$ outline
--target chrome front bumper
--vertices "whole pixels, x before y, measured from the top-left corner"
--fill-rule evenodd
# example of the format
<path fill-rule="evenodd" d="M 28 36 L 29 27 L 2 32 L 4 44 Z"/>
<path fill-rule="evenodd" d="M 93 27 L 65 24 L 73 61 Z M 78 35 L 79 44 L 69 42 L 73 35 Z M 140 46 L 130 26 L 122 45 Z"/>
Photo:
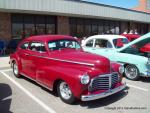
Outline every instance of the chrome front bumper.
<path fill-rule="evenodd" d="M 109 90 L 105 92 L 99 94 L 85 95 L 81 96 L 81 100 L 83 101 L 87 101 L 94 100 L 106 97 L 116 93 L 124 89 L 125 87 L 126 89 L 126 83 L 124 83 L 124 84 L 114 89 Z"/>
<path fill-rule="evenodd" d="M 141 73 L 141 76 L 146 77 L 150 77 L 150 71 L 146 71 L 145 73 Z"/>

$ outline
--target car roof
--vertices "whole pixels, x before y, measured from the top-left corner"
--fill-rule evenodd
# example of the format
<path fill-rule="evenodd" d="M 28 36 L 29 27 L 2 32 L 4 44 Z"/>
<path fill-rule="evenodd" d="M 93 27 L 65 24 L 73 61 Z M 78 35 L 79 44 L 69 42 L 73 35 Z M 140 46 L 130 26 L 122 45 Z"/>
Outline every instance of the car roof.
<path fill-rule="evenodd" d="M 77 40 L 71 36 L 63 35 L 39 35 L 37 36 L 32 36 L 25 39 L 24 41 L 42 41 L 46 42 L 54 40 L 65 39 L 72 39 Z"/>
<path fill-rule="evenodd" d="M 109 40 L 111 40 L 119 38 L 126 38 L 126 37 L 119 35 L 93 35 L 95 36 L 91 36 L 87 38 L 99 38 L 99 39 L 103 38 Z"/>

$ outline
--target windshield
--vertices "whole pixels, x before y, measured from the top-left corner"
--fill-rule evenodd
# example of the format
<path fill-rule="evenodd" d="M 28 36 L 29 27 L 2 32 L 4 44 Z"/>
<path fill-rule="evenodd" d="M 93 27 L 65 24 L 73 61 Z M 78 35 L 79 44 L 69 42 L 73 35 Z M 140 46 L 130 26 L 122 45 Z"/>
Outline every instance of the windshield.
<path fill-rule="evenodd" d="M 113 45 L 114 43 L 115 48 L 120 48 L 124 46 L 124 45 L 129 43 L 128 39 L 124 38 L 118 38 L 113 40 Z"/>
<path fill-rule="evenodd" d="M 55 50 L 68 49 L 81 49 L 81 47 L 79 43 L 77 41 L 73 40 L 67 40 L 69 39 L 66 40 L 62 39 L 64 40 L 60 40 L 52 41 L 48 42 L 48 46 L 49 50 Z"/>

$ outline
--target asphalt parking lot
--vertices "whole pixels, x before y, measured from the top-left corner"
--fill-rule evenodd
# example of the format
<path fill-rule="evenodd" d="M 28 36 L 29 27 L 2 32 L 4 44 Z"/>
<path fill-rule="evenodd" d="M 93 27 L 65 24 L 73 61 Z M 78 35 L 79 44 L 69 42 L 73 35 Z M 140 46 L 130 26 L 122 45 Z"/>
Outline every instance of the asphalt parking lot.
<path fill-rule="evenodd" d="M 64 103 L 53 93 L 43 88 L 34 82 L 24 77 L 20 78 L 19 79 L 14 77 L 11 69 L 1 69 L 0 72 L 0 113 L 111 113 L 150 113 L 150 78 L 142 78 L 138 81 L 132 81 L 124 79 L 127 83 L 128 88 L 127 86 L 128 93 L 127 91 L 123 91 L 114 95 L 102 99 L 94 100 L 96 101 L 83 102 L 79 101 L 77 102 L 73 105 L 69 105 Z"/>

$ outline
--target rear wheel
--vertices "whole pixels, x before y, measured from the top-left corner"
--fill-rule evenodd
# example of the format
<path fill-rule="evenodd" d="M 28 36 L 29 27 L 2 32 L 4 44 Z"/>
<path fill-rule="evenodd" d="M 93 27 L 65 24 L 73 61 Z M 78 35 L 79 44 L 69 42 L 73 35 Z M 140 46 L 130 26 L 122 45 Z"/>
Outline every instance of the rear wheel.
<path fill-rule="evenodd" d="M 62 101 L 69 104 L 73 104 L 75 101 L 76 100 L 69 86 L 66 82 L 62 81 L 60 82 L 59 83 L 57 87 L 58 94 Z"/>
<path fill-rule="evenodd" d="M 139 72 L 138 68 L 134 65 L 127 65 L 125 68 L 125 77 L 131 80 L 137 80 L 139 77 Z"/>
<path fill-rule="evenodd" d="M 19 78 L 20 77 L 19 70 L 17 63 L 14 61 L 12 67 L 13 65 L 12 69 L 13 67 L 13 73 L 15 76 L 15 77 Z"/>

